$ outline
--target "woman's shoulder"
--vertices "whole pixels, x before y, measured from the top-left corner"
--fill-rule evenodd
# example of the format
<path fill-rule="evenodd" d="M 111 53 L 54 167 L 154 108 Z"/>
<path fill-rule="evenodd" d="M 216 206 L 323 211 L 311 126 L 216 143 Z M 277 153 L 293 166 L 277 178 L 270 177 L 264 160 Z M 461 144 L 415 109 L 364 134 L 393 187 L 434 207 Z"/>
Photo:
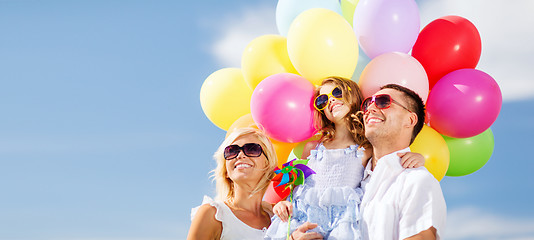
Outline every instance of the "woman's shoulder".
<path fill-rule="evenodd" d="M 191 214 L 192 222 L 189 234 L 187 239 L 216 239 L 220 238 L 222 231 L 222 222 L 217 217 L 219 210 L 217 206 L 212 205 L 212 203 L 204 203 L 198 207 L 193 209 Z"/>
<path fill-rule="evenodd" d="M 210 216 L 214 217 L 217 212 L 218 208 L 215 206 L 209 203 L 205 203 L 198 207 L 195 216 L 204 217 L 210 217 Z"/>
<path fill-rule="evenodd" d="M 196 218 L 194 217 L 207 218 L 214 219 L 218 221 L 222 221 L 221 216 L 222 215 L 221 211 L 224 211 L 224 203 L 217 201 L 213 200 L 213 199 L 205 195 L 201 205 L 192 209 L 191 212 L 191 219 Z"/>

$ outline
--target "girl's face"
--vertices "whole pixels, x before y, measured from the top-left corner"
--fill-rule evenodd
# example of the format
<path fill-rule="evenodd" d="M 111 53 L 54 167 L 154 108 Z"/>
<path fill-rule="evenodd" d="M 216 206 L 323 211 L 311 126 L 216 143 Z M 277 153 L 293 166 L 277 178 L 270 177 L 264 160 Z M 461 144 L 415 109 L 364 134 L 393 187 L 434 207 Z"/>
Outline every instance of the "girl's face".
<path fill-rule="evenodd" d="M 329 98 L 327 107 L 323 110 L 326 117 L 331 121 L 335 123 L 341 121 L 343 118 L 350 110 L 349 106 L 340 98 L 340 99 L 334 97 L 330 95 Z M 322 85 L 320 89 L 319 94 L 331 94 L 333 89 L 337 87 L 338 86 L 333 83 L 327 83 L 323 85 Z M 342 94 L 346 94 L 344 91 Z"/>
<path fill-rule="evenodd" d="M 242 182 L 246 182 L 250 184 L 255 186 L 259 181 L 263 175 L 266 170 L 268 163 L 266 156 L 263 152 L 259 157 L 250 157 L 244 154 L 242 149 L 235 158 L 226 161 L 226 169 L 228 176 L 233 182 L 237 183 Z M 247 143 L 256 143 L 261 145 L 259 140 L 252 135 L 246 135 L 236 139 L 231 145 L 237 145 L 241 147 Z"/>

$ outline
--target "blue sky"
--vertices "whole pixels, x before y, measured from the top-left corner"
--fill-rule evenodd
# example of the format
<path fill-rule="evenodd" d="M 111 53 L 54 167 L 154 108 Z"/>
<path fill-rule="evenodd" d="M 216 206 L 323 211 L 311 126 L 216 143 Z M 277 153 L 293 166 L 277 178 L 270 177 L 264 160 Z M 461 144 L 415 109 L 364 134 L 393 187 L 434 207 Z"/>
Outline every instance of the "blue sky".
<path fill-rule="evenodd" d="M 275 14 L 276 1 L 259 0 L 251 1 L 164 1 L 60 1 L 0 0 L 0 239 L 79 240 L 156 240 L 185 239 L 190 223 L 190 208 L 199 205 L 203 195 L 214 195 L 214 185 L 208 177 L 215 164 L 211 157 L 226 133 L 207 120 L 200 106 L 199 95 L 201 84 L 209 74 L 223 67 L 239 67 L 242 50 L 250 40 L 261 35 L 276 33 Z M 495 150 L 490 160 L 479 172 L 463 177 L 445 177 L 441 183 L 448 206 L 449 219 L 445 239 L 534 239 L 534 209 L 531 205 L 534 199 L 534 160 L 529 153 L 534 133 L 534 86 L 533 75 L 534 33 L 531 29 L 534 22 L 529 15 L 534 6 L 530 1 L 434 0 L 419 2 L 422 26 L 441 16 L 453 14 L 468 18 L 477 26 L 483 42 L 481 59 L 477 68 L 493 76 L 500 85 L 504 99 L 501 113 L 492 128 L 495 138 Z"/>

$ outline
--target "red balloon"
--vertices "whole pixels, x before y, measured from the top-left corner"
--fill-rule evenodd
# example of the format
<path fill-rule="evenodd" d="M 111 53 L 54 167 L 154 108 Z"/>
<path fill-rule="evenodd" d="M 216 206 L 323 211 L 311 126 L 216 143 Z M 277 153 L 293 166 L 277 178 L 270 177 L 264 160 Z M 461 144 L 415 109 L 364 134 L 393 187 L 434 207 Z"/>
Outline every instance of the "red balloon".
<path fill-rule="evenodd" d="M 480 58 L 481 52 L 481 41 L 479 33 L 475 26 L 468 20 L 462 17 L 456 16 L 444 16 L 433 21 L 423 28 L 412 50 L 412 56 L 418 60 L 424 67 L 428 76 L 430 89 L 434 86 L 437 81 L 450 72 L 460 69 L 467 68 L 475 68 Z"/>

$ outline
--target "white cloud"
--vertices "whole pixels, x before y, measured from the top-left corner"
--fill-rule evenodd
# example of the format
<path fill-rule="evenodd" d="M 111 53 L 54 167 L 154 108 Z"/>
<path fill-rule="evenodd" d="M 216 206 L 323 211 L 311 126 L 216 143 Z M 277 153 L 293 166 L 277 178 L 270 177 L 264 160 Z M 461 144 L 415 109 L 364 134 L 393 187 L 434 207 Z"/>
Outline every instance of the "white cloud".
<path fill-rule="evenodd" d="M 462 239 L 482 239 L 486 240 L 499 239 L 520 240 L 525 239 L 534 239 L 534 218 L 524 218 L 500 215 L 489 212 L 487 212 L 475 207 L 462 207 L 464 208 L 449 209 L 448 213 L 446 230 L 443 239 L 461 240 Z"/>
<path fill-rule="evenodd" d="M 276 5 L 274 3 L 270 6 L 258 6 L 245 8 L 239 12 L 231 12 L 231 16 L 227 16 L 222 22 L 213 24 L 219 32 L 217 36 L 217 40 L 212 47 L 212 53 L 221 67 L 241 67 L 241 57 L 244 50 L 250 41 L 260 36 L 268 34 L 278 34 L 275 17 L 275 9 Z"/>
<path fill-rule="evenodd" d="M 447 15 L 458 15 L 466 18 L 475 24 L 482 38 L 482 55 L 477 69 L 484 71 L 493 77 L 499 84 L 505 101 L 521 100 L 534 98 L 534 70 L 532 57 L 534 53 L 534 32 L 530 26 L 534 26 L 534 18 L 530 17 L 530 13 L 534 6 L 534 1 L 526 0 L 508 1 L 466 0 L 433 0 L 420 2 L 421 26 L 423 27 L 436 18 Z M 247 8 L 238 13 L 234 12 L 220 23 L 215 25 L 219 32 L 217 39 L 212 48 L 213 54 L 222 67 L 240 67 L 241 55 L 247 44 L 256 37 L 266 34 L 276 34 L 275 3 L 270 6 L 259 6 Z"/>

